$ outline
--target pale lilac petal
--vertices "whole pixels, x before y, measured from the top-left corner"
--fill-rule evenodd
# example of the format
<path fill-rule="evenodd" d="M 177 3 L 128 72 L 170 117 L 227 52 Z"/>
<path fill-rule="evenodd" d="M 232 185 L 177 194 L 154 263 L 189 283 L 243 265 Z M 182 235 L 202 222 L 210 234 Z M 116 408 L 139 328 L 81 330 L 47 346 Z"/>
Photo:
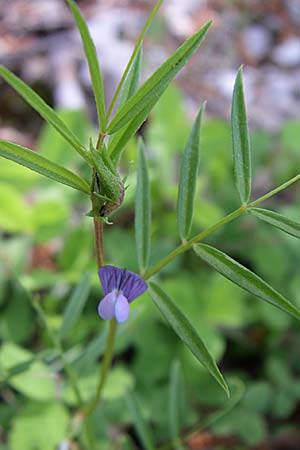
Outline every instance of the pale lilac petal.
<path fill-rule="evenodd" d="M 123 293 L 128 300 L 128 302 L 130 302 L 141 295 L 145 292 L 147 288 L 147 284 L 143 278 L 136 274 L 132 272 L 126 271 L 126 275 L 122 281 L 121 289 Z"/>
<path fill-rule="evenodd" d="M 98 273 L 101 283 L 103 289 L 103 293 L 106 295 L 113 291 L 116 287 L 117 289 L 118 281 L 124 269 L 122 269 L 112 266 L 108 265 L 100 268 Z"/>
<path fill-rule="evenodd" d="M 117 322 L 121 323 L 127 320 L 127 319 L 129 315 L 129 310 L 130 310 L 128 301 L 126 297 L 120 294 L 120 296 L 119 294 L 115 303 L 115 317 L 117 321 Z"/>
<path fill-rule="evenodd" d="M 103 320 L 108 320 L 112 319 L 115 315 L 115 311 L 116 293 L 114 292 L 110 292 L 109 294 L 105 295 L 105 296 L 100 302 L 98 306 L 98 313 Z"/>

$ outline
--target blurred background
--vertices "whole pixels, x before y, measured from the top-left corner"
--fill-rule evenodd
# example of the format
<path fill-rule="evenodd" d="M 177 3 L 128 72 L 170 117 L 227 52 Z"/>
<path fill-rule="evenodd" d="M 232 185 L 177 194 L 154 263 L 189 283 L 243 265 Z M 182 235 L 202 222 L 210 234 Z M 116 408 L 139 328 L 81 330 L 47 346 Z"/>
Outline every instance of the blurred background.
<path fill-rule="evenodd" d="M 253 153 L 253 199 L 300 172 L 300 0 L 166 0 L 145 38 L 142 77 L 143 81 L 186 39 L 212 17 L 214 23 L 201 47 L 166 92 L 140 131 L 145 140 L 150 168 L 153 213 L 151 262 L 155 263 L 179 243 L 175 216 L 179 162 L 192 122 L 201 103 L 208 101 L 202 133 L 202 150 L 193 229 L 194 234 L 239 206 L 232 175 L 231 138 L 229 124 L 233 84 L 239 65 L 244 64 L 244 79 Z M 299 326 L 293 319 L 247 294 L 207 268 L 189 252 L 165 268 L 159 282 L 191 321 L 217 360 L 237 397 L 243 397 L 237 406 L 218 420 L 212 415 L 227 403 L 221 390 L 172 332 L 146 295 L 134 304 L 129 322 L 121 327 L 112 374 L 105 392 L 105 406 L 95 414 L 95 430 L 103 449 L 145 449 L 124 398 L 128 389 L 134 389 L 146 420 L 150 425 L 159 446 L 169 441 L 168 402 L 174 367 L 180 368 L 180 427 L 189 449 L 276 450 L 300 450 L 300 363 Z M 0 408 L 0 450 L 27 450 L 82 449 L 72 437 L 67 447 L 58 447 L 66 438 L 74 400 L 48 335 L 32 308 L 31 297 L 39 298 L 54 332 L 60 328 L 66 305 L 79 284 L 88 300 L 81 315 L 62 338 L 68 360 L 78 375 L 86 399 L 93 393 L 107 325 L 94 314 L 101 295 L 95 267 L 91 218 L 84 216 L 89 208 L 87 199 L 65 186 L 58 185 L 1 158 L 0 169 L 0 337 L 2 345 L 0 360 L 1 401 Z M 55 108 L 84 143 L 96 135 L 96 114 L 88 71 L 79 37 L 70 13 L 63 0 L 1 0 L 0 5 L 0 62 L 17 74 Z M 296 240 L 249 217 L 243 217 L 212 236 L 209 241 L 257 273 L 300 307 L 300 244 Z M 143 25 L 154 4 L 154 0 L 81 0 L 78 4 L 86 18 L 97 49 L 109 102 Z M 6 83 L 0 80 L 0 139 L 7 139 L 36 150 L 50 159 L 89 176 L 76 154 Z M 138 271 L 134 251 L 134 216 L 136 143 L 133 139 L 127 146 L 119 169 L 129 178 L 124 205 L 113 217 L 114 226 L 106 227 L 105 245 L 107 262 Z M 264 204 L 300 222 L 300 187 L 295 185 Z M 206 428 L 206 421 L 213 417 L 211 426 Z"/>

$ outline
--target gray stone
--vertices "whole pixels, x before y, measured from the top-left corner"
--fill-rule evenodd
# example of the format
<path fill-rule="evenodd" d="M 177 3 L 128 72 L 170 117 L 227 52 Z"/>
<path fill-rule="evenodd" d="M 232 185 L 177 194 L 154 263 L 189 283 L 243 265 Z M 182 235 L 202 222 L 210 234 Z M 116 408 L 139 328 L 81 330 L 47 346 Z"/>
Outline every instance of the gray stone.
<path fill-rule="evenodd" d="M 285 4 L 287 9 L 289 13 L 290 18 L 295 25 L 299 27 L 300 25 L 300 4 L 299 0 L 285 0 Z"/>
<path fill-rule="evenodd" d="M 252 59 L 259 61 L 265 57 L 270 50 L 272 42 L 272 37 L 271 33 L 267 28 L 263 26 L 258 24 L 254 24 L 247 27 L 243 34 L 243 40 L 244 48 L 248 56 Z"/>
<path fill-rule="evenodd" d="M 284 67 L 292 67 L 296 66 L 300 64 L 300 38 L 295 36 L 291 36 L 283 42 L 274 48 L 272 55 L 272 59 L 275 63 Z"/>

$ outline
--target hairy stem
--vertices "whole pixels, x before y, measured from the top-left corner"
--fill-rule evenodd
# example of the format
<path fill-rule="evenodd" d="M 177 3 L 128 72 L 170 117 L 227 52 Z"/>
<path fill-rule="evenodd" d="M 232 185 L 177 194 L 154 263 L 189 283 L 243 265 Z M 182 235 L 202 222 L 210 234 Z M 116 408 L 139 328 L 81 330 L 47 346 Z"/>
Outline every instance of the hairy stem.
<path fill-rule="evenodd" d="M 97 267 L 99 268 L 103 266 L 104 264 L 104 257 L 103 236 L 103 222 L 101 222 L 98 218 L 94 218 L 94 227 L 95 243 L 96 255 Z"/>
<path fill-rule="evenodd" d="M 117 327 L 117 322 L 113 318 L 109 325 L 109 330 L 106 347 L 101 366 L 97 388 L 96 390 L 95 397 L 85 410 L 85 415 L 87 419 L 90 417 L 95 409 L 100 403 L 101 397 L 110 368 L 113 356 L 113 350 Z M 104 265 L 104 259 L 103 236 L 103 223 L 99 219 L 95 218 L 94 221 L 94 225 L 95 243 L 96 253 L 97 267 L 99 268 Z"/>

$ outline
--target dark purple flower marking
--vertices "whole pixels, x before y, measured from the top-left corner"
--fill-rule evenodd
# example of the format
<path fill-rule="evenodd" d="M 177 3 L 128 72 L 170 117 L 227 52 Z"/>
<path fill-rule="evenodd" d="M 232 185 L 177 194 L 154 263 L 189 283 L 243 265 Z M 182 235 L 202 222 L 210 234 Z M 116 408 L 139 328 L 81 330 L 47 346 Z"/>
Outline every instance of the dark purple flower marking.
<path fill-rule="evenodd" d="M 108 265 L 100 268 L 98 273 L 101 283 L 103 289 L 104 297 L 100 302 L 98 306 L 98 312 L 101 317 L 106 320 L 109 320 L 115 317 L 118 323 L 126 321 L 129 315 L 129 303 L 144 293 L 147 288 L 147 284 L 144 279 L 135 273 L 113 266 Z"/>

